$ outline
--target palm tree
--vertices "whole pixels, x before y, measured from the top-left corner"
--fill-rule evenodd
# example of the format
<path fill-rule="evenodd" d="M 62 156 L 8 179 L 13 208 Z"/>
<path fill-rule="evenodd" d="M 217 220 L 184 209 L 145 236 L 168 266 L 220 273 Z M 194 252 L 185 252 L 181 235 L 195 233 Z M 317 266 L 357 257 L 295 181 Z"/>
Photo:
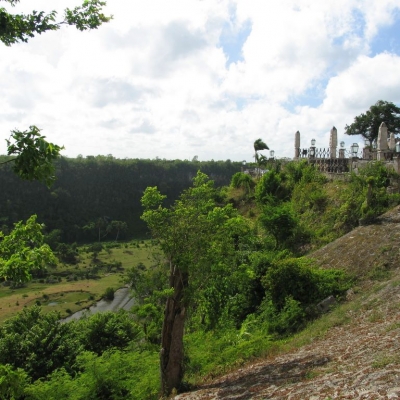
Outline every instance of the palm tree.
<path fill-rule="evenodd" d="M 255 161 L 260 169 L 260 164 L 266 160 L 265 156 L 261 155 L 261 157 L 259 156 L 258 151 L 265 150 L 269 150 L 269 148 L 265 142 L 260 138 L 254 142 L 255 160 Z"/>

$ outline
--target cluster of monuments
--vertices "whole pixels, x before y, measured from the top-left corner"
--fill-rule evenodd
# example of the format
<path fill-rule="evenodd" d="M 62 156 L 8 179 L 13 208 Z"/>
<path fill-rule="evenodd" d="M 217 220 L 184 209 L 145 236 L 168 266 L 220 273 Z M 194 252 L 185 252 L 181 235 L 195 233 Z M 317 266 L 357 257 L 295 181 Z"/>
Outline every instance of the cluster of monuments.
<path fill-rule="evenodd" d="M 295 160 L 306 159 L 315 165 L 320 171 L 331 174 L 338 174 L 352 171 L 356 172 L 358 168 L 362 168 L 366 163 L 373 161 L 380 161 L 384 163 L 387 168 L 392 168 L 395 172 L 400 173 L 400 141 L 396 142 L 396 139 L 393 133 L 389 133 L 386 125 L 383 121 L 379 128 L 378 139 L 372 143 L 365 139 L 365 145 L 360 154 L 357 142 L 351 146 L 350 151 L 346 150 L 344 142 L 340 142 L 340 146 L 338 149 L 337 130 L 334 126 L 330 132 L 330 140 L 328 148 L 316 148 L 314 138 L 311 142 L 311 147 L 302 149 L 300 145 L 300 131 L 295 132 Z"/>

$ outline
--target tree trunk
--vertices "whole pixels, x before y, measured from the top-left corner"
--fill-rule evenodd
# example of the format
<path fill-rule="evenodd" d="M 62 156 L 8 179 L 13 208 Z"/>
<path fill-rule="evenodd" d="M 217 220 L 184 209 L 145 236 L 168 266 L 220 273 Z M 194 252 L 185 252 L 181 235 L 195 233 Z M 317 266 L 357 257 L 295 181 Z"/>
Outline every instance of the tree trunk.
<path fill-rule="evenodd" d="M 162 394 L 168 396 L 174 388 L 178 390 L 183 378 L 183 359 L 184 355 L 183 342 L 185 315 L 185 308 L 183 300 L 184 292 L 188 285 L 188 274 L 183 272 L 177 266 L 171 266 L 170 279 L 170 287 L 174 287 L 174 294 L 168 298 L 166 304 L 163 324 L 161 341 L 160 362 L 161 378 Z"/>

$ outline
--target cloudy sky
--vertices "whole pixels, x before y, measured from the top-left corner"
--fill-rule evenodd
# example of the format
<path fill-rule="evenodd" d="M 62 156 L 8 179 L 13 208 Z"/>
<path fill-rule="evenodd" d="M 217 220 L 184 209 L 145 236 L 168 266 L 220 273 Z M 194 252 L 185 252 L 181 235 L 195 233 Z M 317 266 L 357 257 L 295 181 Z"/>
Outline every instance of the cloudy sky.
<path fill-rule="evenodd" d="M 301 132 L 301 147 L 308 147 L 313 137 L 318 147 L 328 147 L 331 126 L 337 126 L 339 141 L 344 140 L 348 148 L 355 140 L 362 144 L 361 138 L 344 135 L 344 127 L 378 100 L 385 100 L 400 105 L 400 0 L 109 0 L 105 12 L 115 17 L 111 22 L 92 32 L 79 32 L 72 26 L 44 34 L 24 43 L 6 47 L 0 42 L 0 154 L 6 154 L 5 140 L 13 129 L 25 130 L 31 125 L 39 126 L 48 140 L 65 146 L 64 156 L 110 154 L 119 158 L 150 158 L 216 160 L 251 161 L 254 140 L 262 138 L 278 157 L 294 157 L 294 132 Z M 1 0 L 0 5 L 11 11 L 57 10 L 61 19 L 64 8 L 79 6 L 79 0 L 21 0 L 20 6 L 12 8 Z"/>

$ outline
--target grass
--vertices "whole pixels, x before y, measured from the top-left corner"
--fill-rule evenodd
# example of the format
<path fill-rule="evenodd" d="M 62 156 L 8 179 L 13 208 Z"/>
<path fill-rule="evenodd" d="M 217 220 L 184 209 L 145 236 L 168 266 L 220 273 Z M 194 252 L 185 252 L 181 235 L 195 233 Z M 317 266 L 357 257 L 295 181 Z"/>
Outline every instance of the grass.
<path fill-rule="evenodd" d="M 129 243 L 121 244 L 120 247 L 112 248 L 110 253 L 104 250 L 99 253 L 98 260 L 104 263 L 115 261 L 122 263 L 122 270 L 99 270 L 97 279 L 84 279 L 85 274 L 91 269 L 92 258 L 91 253 L 85 252 L 86 245 L 78 249 L 80 261 L 77 265 L 66 265 L 61 263 L 54 268 L 48 268 L 47 276 L 61 277 L 61 282 L 51 284 L 42 279 L 42 284 L 37 279 L 29 283 L 24 287 L 14 289 L 9 287 L 0 286 L 0 322 L 5 320 L 15 315 L 25 307 L 29 307 L 40 302 L 44 312 L 56 311 L 60 312 L 62 317 L 88 307 L 100 299 L 108 287 L 118 288 L 124 286 L 123 279 L 123 271 L 141 262 L 148 267 L 155 263 L 152 253 L 158 249 L 149 240 L 139 242 L 135 241 Z M 67 276 L 76 276 L 78 280 L 67 281 Z"/>
<path fill-rule="evenodd" d="M 393 355 L 382 353 L 383 354 L 378 354 L 372 364 L 372 367 L 376 369 L 381 369 L 386 367 L 391 364 L 398 364 L 400 361 L 400 356 L 395 354 Z"/>

